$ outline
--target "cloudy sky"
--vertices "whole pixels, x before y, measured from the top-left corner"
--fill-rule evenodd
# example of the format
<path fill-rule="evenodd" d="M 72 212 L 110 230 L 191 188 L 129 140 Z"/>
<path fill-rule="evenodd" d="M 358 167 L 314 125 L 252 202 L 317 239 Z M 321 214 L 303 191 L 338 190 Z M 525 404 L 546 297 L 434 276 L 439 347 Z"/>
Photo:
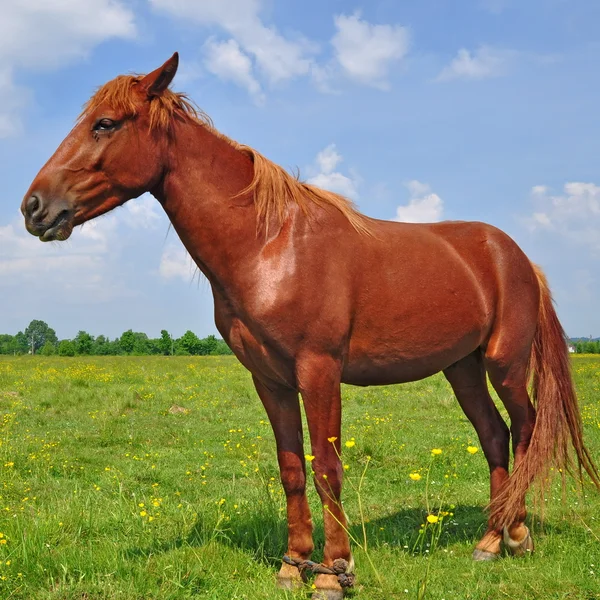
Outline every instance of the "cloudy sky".
<path fill-rule="evenodd" d="M 25 232 L 18 206 L 33 177 L 70 129 L 78 112 L 95 87 L 120 73 L 151 71 L 178 49 L 183 63 L 172 87 L 189 93 L 226 135 L 252 146 L 287 169 L 299 168 L 304 178 L 353 198 L 364 213 L 378 218 L 417 221 L 456 219 L 487 221 L 507 231 L 548 274 L 564 325 L 571 336 L 600 335 L 599 287 L 600 283 L 600 32 L 600 4 L 595 0 L 418 0 L 303 0 L 3 0 L 0 38 L 0 332 L 15 333 L 35 318 L 46 320 L 61 337 L 72 337 L 79 329 L 116 336 L 129 327 L 156 337 L 162 327 L 179 336 L 189 327 L 203 336 L 214 332 L 209 285 L 197 276 L 155 199 L 145 196 L 76 231 L 66 244 L 42 244 Z"/>

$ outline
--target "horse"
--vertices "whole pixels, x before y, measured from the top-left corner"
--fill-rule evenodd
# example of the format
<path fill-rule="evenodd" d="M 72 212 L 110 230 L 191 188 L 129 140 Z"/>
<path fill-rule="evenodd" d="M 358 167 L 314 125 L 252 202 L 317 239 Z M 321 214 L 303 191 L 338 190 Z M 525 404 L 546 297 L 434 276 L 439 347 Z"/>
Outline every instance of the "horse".
<path fill-rule="evenodd" d="M 219 133 L 209 118 L 186 95 L 169 89 L 178 67 L 178 53 L 147 75 L 121 75 L 100 87 L 86 104 L 74 127 L 34 179 L 21 204 L 27 230 L 42 241 L 67 240 L 74 228 L 148 191 L 157 199 L 193 260 L 209 282 L 214 298 L 215 326 L 241 363 L 249 370 L 275 434 L 278 461 L 287 503 L 288 547 L 277 578 L 284 588 L 300 584 L 313 549 L 311 516 L 306 494 L 306 472 L 300 403 L 302 399 L 310 435 L 314 481 L 323 505 L 325 540 L 323 562 L 314 583 L 319 598 L 341 598 L 353 564 L 345 514 L 339 499 L 342 487 L 341 382 L 363 386 L 410 382 L 443 372 L 479 438 L 491 474 L 488 528 L 472 553 L 475 560 L 497 559 L 504 544 L 511 554 L 522 555 L 533 550 L 533 540 L 526 523 L 525 493 L 533 481 L 547 475 L 550 465 L 569 467 L 572 445 L 579 465 L 600 489 L 599 473 L 582 439 L 582 425 L 571 373 L 565 334 L 558 319 L 546 278 L 507 234 L 489 224 L 465 221 L 415 224 L 377 220 L 361 214 L 347 198 L 303 182 L 254 150 Z M 489 395 L 487 376 L 510 416 L 510 430 Z M 510 437 L 515 463 L 509 476 Z"/>

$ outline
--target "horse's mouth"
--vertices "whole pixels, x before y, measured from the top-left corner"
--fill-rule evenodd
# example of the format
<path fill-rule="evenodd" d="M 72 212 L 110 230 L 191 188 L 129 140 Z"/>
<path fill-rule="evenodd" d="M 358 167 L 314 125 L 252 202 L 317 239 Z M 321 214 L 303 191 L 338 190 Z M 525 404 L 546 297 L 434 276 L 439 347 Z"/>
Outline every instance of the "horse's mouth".
<path fill-rule="evenodd" d="M 63 241 L 69 238 L 73 230 L 72 217 L 71 211 L 67 210 L 62 210 L 56 217 L 45 231 L 38 236 L 41 242 L 55 241 Z"/>

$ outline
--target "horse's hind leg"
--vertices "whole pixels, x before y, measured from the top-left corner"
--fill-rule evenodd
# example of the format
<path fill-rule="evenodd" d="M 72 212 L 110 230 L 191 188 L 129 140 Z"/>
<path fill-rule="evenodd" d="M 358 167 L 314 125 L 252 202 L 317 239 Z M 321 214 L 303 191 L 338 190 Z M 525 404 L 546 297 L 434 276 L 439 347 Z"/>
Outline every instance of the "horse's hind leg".
<path fill-rule="evenodd" d="M 447 368 L 444 372 L 465 414 L 475 428 L 490 469 L 490 496 L 492 500 L 497 496 L 508 476 L 509 448 L 509 430 L 493 402 L 488 390 L 482 352 L 478 350 Z M 501 550 L 502 532 L 490 519 L 485 533 L 473 552 L 473 559 L 478 560 L 490 560 L 499 556 Z"/>
<path fill-rule="evenodd" d="M 536 415 L 527 390 L 527 364 L 529 352 L 522 351 L 521 356 L 508 361 L 497 349 L 491 350 L 493 346 L 489 346 L 485 358 L 486 368 L 493 386 L 504 405 L 509 415 L 511 423 L 510 427 L 514 458 L 513 473 L 523 459 L 529 446 L 535 423 Z M 533 543 L 529 530 L 525 525 L 526 511 L 525 494 L 516 500 L 518 504 L 518 514 L 516 520 L 504 529 L 504 540 L 508 549 L 512 554 L 520 556 L 533 550 Z"/>

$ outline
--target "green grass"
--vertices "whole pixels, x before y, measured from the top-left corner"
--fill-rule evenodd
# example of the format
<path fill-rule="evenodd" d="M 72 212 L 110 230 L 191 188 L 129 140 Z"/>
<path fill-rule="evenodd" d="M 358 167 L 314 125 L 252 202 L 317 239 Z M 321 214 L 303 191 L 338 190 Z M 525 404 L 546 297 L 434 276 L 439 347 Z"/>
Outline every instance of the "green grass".
<path fill-rule="evenodd" d="M 285 504 L 277 468 L 273 435 L 247 372 L 231 357 L 179 358 L 0 358 L 0 533 L 0 598 L 35 600 L 261 599 L 308 598 L 310 587 L 292 594 L 276 590 L 274 581 L 286 543 Z M 481 452 L 468 454 L 467 445 L 480 446 L 443 376 L 417 383 L 384 388 L 344 388 L 344 440 L 355 438 L 355 447 L 343 449 L 347 478 L 357 484 L 369 456 L 369 465 L 361 494 L 370 556 L 383 582 L 383 588 L 361 549 L 355 549 L 357 585 L 351 597 L 362 599 L 416 598 L 418 586 L 428 572 L 426 598 L 437 599 L 576 599 L 600 598 L 600 496 L 588 485 L 582 492 L 568 479 L 565 504 L 558 481 L 545 493 L 543 530 L 539 523 L 541 503 L 530 499 L 530 520 L 535 530 L 536 555 L 523 560 L 508 558 L 488 564 L 473 563 L 469 555 L 485 528 L 484 508 L 488 497 L 487 466 Z M 591 454 L 600 460 L 600 357 L 577 357 L 573 362 Z M 436 550 L 411 552 L 427 515 L 425 492 L 427 468 L 431 464 L 428 503 L 448 512 Z M 346 483 L 344 501 L 355 537 L 363 539 L 356 493 Z M 322 518 L 313 485 L 308 492 L 314 514 L 317 561 L 322 555 Z M 441 448 L 443 453 L 431 460 L 431 448 Z M 171 415 L 173 404 L 188 410 Z M 423 475 L 418 482 L 408 478 L 415 471 Z"/>

